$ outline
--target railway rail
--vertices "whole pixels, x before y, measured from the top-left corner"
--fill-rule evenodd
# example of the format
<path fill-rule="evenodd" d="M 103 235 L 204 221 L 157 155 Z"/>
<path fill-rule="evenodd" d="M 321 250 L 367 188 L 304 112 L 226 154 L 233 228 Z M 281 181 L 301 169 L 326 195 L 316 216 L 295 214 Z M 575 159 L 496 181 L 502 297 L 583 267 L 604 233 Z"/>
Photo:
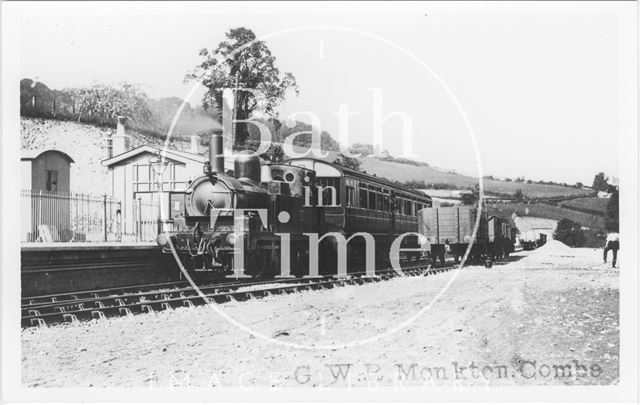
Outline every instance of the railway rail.
<path fill-rule="evenodd" d="M 122 316 L 153 312 L 180 307 L 188 307 L 206 304 L 205 300 L 198 291 L 185 282 L 174 282 L 89 291 L 24 298 L 22 302 L 22 313 L 21 322 L 23 327 L 42 326 L 65 322 L 70 322 L 115 316 Z M 218 303 L 230 301 L 241 301 L 276 294 L 285 294 L 307 290 L 317 290 L 385 280 L 395 277 L 397 273 L 393 269 L 376 270 L 376 276 L 368 276 L 365 272 L 351 273 L 347 277 L 325 276 L 318 278 L 273 279 L 260 281 L 237 281 L 206 285 L 199 287 L 200 292 L 209 300 Z M 454 266 L 432 268 L 425 263 L 403 267 L 404 274 L 408 276 L 425 276 L 451 270 Z"/>

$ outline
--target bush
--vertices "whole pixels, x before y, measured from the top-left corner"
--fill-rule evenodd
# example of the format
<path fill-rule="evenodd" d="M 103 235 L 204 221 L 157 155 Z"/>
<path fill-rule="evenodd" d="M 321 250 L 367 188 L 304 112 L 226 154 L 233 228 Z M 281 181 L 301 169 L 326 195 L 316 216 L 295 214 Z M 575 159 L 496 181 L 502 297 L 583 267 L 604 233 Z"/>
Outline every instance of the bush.
<path fill-rule="evenodd" d="M 585 245 L 586 238 L 581 226 L 579 223 L 572 221 L 568 219 L 561 219 L 558 223 L 556 230 L 554 234 L 554 239 L 558 240 L 562 242 L 571 247 L 581 247 Z"/>
<path fill-rule="evenodd" d="M 616 188 L 612 193 L 606 208 L 605 223 L 605 229 L 610 232 L 619 232 L 619 193 Z"/>

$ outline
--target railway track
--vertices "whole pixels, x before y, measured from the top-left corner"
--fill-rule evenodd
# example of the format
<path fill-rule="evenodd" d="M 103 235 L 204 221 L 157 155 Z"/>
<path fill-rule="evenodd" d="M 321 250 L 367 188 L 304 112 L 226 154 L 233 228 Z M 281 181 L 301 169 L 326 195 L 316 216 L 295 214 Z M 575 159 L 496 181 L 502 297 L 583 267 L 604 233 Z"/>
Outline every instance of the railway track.
<path fill-rule="evenodd" d="M 22 303 L 22 313 L 21 322 L 23 327 L 42 326 L 66 322 L 74 322 L 91 319 L 147 313 L 182 307 L 189 307 L 206 304 L 206 299 L 218 303 L 230 301 L 241 301 L 276 294 L 285 294 L 307 290 L 317 290 L 387 280 L 398 275 L 393 269 L 377 270 L 375 276 L 368 276 L 365 272 L 351 273 L 346 277 L 326 276 L 319 278 L 299 278 L 244 282 L 236 281 L 201 286 L 199 289 L 206 298 L 202 297 L 198 291 L 185 282 L 153 284 L 120 288 L 23 298 Z M 402 269 L 406 276 L 425 276 L 451 270 L 457 266 L 449 266 L 432 268 L 426 264 L 416 264 Z"/>

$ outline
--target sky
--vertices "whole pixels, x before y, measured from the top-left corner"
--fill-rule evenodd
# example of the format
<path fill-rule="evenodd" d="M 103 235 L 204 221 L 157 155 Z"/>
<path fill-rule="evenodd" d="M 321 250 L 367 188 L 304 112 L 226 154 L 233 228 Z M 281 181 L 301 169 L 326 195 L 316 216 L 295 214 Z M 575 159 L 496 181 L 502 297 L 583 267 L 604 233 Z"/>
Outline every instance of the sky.
<path fill-rule="evenodd" d="M 479 155 L 483 175 L 590 184 L 598 171 L 618 177 L 618 30 L 616 13 L 575 7 L 492 5 L 460 3 L 341 4 L 241 3 L 126 3 L 31 3 L 21 4 L 21 74 L 56 89 L 87 86 L 96 81 L 111 83 L 126 81 L 140 84 L 151 97 L 185 96 L 196 86 L 191 102 L 199 104 L 203 90 L 194 83 L 184 83 L 184 76 L 200 62 L 199 49 L 214 49 L 231 27 L 245 26 L 267 42 L 281 71 L 294 73 L 300 87 L 300 95 L 289 94 L 278 110 L 282 119 L 296 112 L 295 119 L 309 123 L 313 113 L 324 130 L 347 142 L 374 143 L 378 129 L 382 134 L 382 146 L 394 155 L 406 154 L 435 166 L 477 176 Z M 342 108 L 351 112 L 342 122 L 337 112 Z"/>

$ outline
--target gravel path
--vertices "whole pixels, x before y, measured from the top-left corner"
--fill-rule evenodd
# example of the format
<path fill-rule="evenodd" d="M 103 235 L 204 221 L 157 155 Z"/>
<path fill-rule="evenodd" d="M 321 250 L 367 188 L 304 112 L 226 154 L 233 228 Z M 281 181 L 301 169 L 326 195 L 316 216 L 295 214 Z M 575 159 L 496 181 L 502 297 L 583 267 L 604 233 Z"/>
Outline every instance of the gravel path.
<path fill-rule="evenodd" d="M 24 330 L 22 334 L 23 384 L 34 387 L 195 386 L 311 386 L 442 385 L 609 384 L 617 382 L 619 349 L 618 270 L 601 264 L 601 250 L 568 248 L 553 240 L 537 251 L 522 253 L 522 260 L 491 268 L 466 267 L 430 309 L 396 333 L 373 342 L 349 348 L 317 349 L 321 346 L 339 345 L 376 336 L 397 326 L 421 310 L 450 280 L 452 272 L 423 278 L 401 278 L 379 283 L 294 294 L 220 305 L 225 314 L 274 341 L 258 338 L 227 322 L 211 307 L 183 308 L 151 314 Z M 293 349 L 276 342 L 311 346 L 306 349 Z"/>

